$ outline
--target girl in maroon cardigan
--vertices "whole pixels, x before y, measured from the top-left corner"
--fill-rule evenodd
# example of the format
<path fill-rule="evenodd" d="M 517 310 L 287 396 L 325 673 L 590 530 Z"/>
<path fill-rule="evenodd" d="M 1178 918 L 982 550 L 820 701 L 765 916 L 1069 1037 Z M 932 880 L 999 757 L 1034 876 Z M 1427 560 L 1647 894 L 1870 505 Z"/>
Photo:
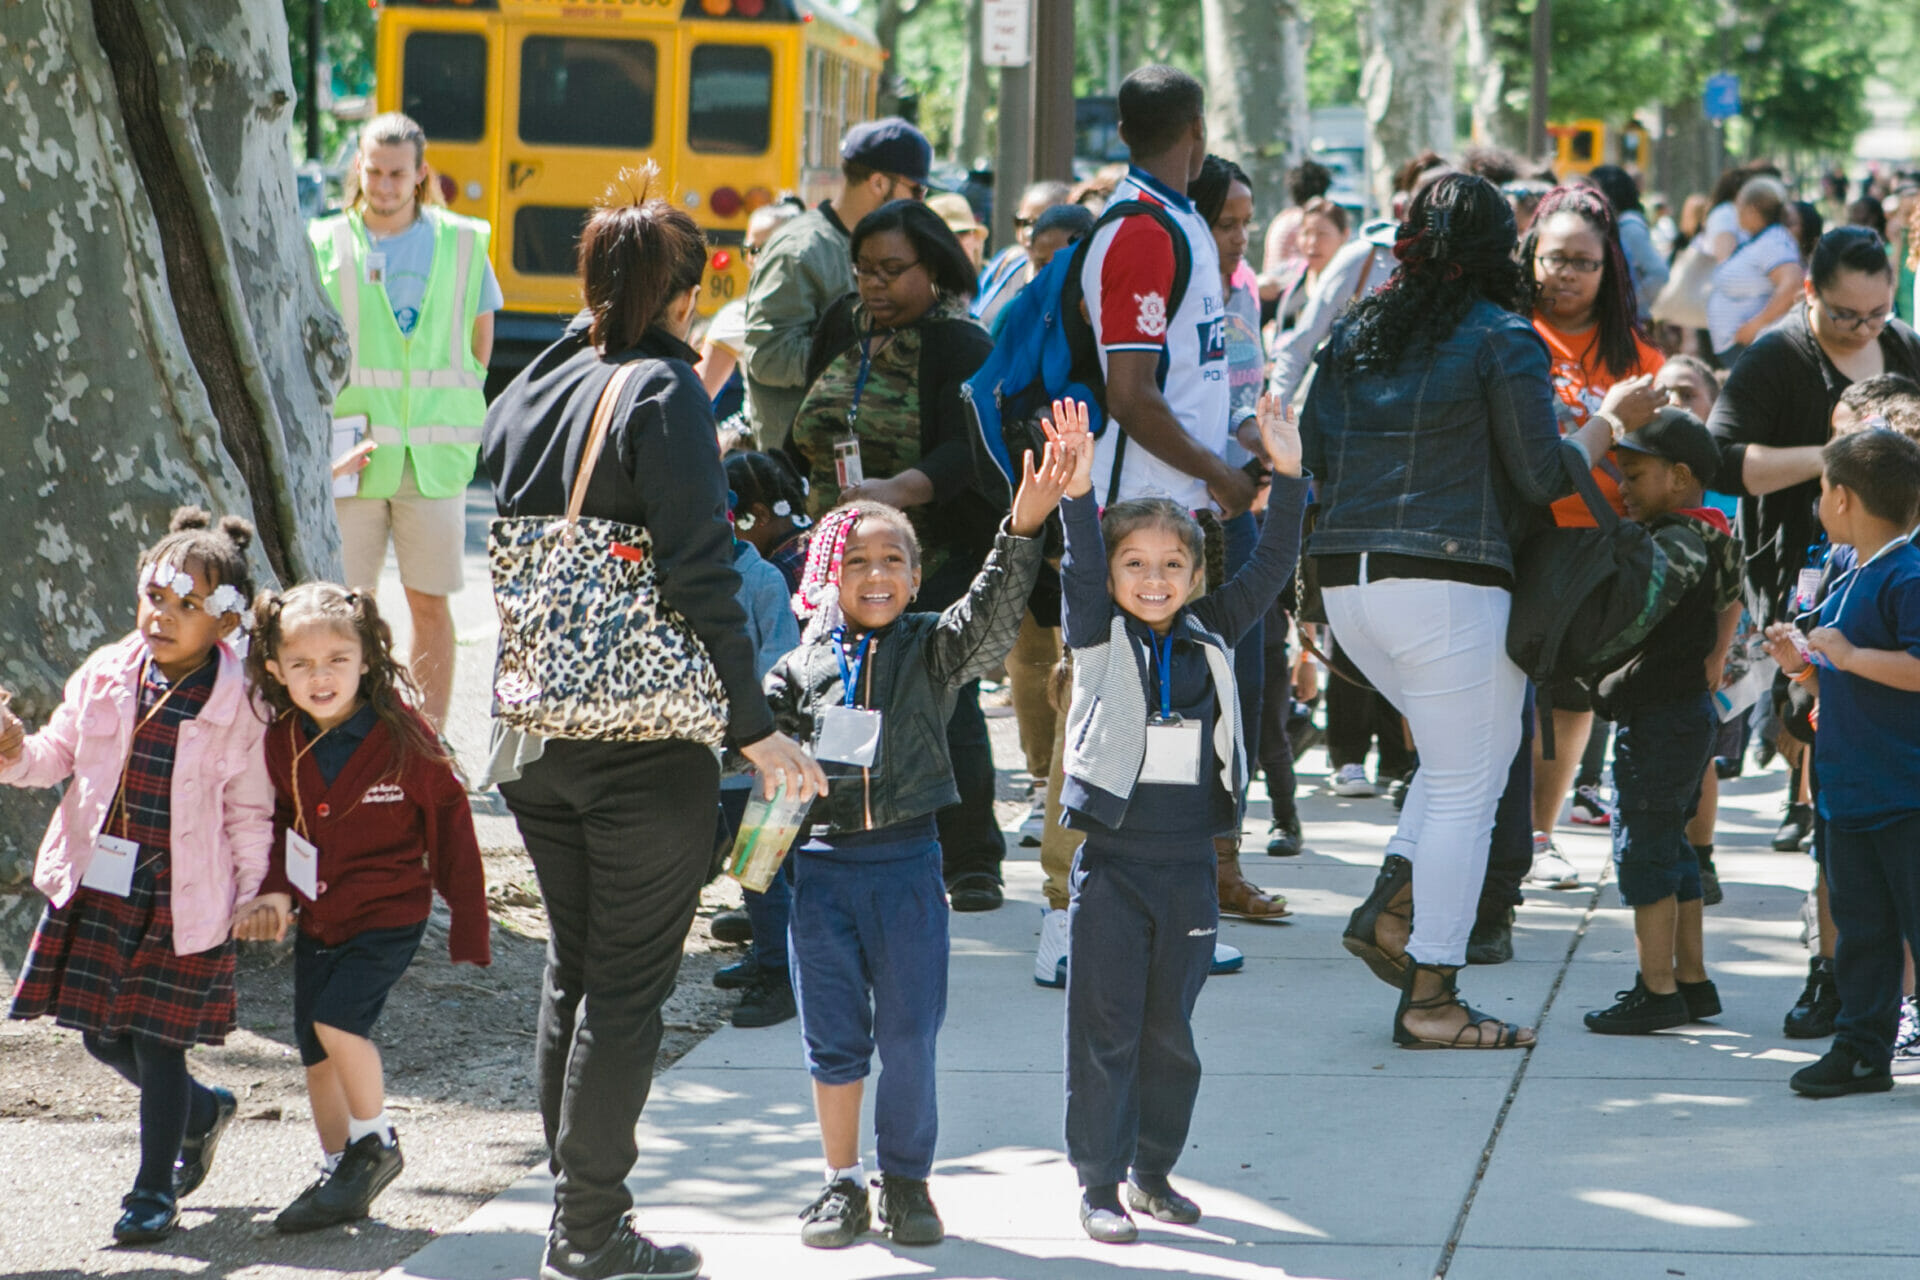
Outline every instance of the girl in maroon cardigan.
<path fill-rule="evenodd" d="M 436 887 L 451 909 L 450 953 L 456 962 L 490 963 L 489 928 L 483 870 L 465 790 L 444 748 L 414 706 L 414 683 L 392 654 L 391 635 L 370 594 L 314 582 L 280 594 L 264 592 L 255 605 L 254 678 L 276 715 L 266 734 L 267 765 L 276 793 L 274 849 L 261 896 L 235 926 L 240 938 L 279 940 L 297 903 L 298 933 L 295 944 L 295 1028 L 324 1155 L 322 1176 L 275 1219 L 278 1230 L 297 1233 L 366 1217 L 373 1199 L 402 1171 L 403 1159 L 385 1111 L 381 1056 L 368 1037 L 392 987 L 407 968 L 422 938 Z"/>

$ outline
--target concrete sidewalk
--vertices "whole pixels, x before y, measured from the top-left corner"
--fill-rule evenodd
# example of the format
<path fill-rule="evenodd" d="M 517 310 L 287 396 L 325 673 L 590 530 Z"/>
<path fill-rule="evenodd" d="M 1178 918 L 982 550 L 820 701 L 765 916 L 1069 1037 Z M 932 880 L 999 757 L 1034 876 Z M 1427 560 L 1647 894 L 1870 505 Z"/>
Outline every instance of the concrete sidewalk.
<path fill-rule="evenodd" d="M 1812 870 L 1807 857 L 1766 852 L 1783 780 L 1778 772 L 1729 784 L 1719 838 L 1727 901 L 1709 912 L 1708 958 L 1728 1011 L 1715 1022 L 1641 1040 L 1592 1036 L 1579 1020 L 1634 980 L 1630 918 L 1611 889 L 1531 893 L 1516 930 L 1516 962 L 1463 974 L 1465 993 L 1485 1010 L 1542 1028 L 1533 1053 L 1402 1053 L 1388 1041 L 1394 995 L 1338 946 L 1345 916 L 1368 890 L 1393 814 L 1386 800 L 1334 800 L 1310 770 L 1302 779 L 1310 853 L 1292 861 L 1247 857 L 1256 881 L 1286 891 L 1296 914 L 1289 924 L 1228 923 L 1224 935 L 1248 954 L 1244 973 L 1210 981 L 1195 1018 L 1205 1073 L 1189 1150 L 1174 1178 L 1208 1213 L 1195 1229 L 1148 1224 L 1133 1248 L 1095 1246 L 1077 1228 L 1074 1177 L 1061 1152 L 1062 995 L 1031 982 L 1041 878 L 1031 850 L 1008 863 L 1008 905 L 996 914 L 955 916 L 950 1010 L 942 1042 L 942 1137 L 933 1188 L 950 1236 L 936 1249 L 897 1249 L 880 1236 L 836 1254 L 802 1248 L 794 1216 L 817 1192 L 821 1161 L 795 1027 L 719 1032 L 658 1079 L 640 1129 L 641 1158 L 631 1177 L 640 1228 L 657 1239 L 698 1244 L 716 1280 L 913 1277 L 1073 1280 L 1088 1276 L 1202 1275 L 1244 1280 L 1290 1277 L 1697 1277 L 1914 1276 L 1920 1251 L 1911 1229 L 1920 1090 L 1818 1103 L 1790 1094 L 1785 1077 L 1825 1049 L 1779 1034 L 1806 971 L 1797 913 Z M 537 1276 L 551 1182 L 539 1169 L 390 1275 L 437 1280 Z M 1563 830 L 1561 842 L 1592 883 L 1607 862 L 1604 836 Z M 1249 820 L 1250 842 L 1264 832 L 1264 801 Z"/>

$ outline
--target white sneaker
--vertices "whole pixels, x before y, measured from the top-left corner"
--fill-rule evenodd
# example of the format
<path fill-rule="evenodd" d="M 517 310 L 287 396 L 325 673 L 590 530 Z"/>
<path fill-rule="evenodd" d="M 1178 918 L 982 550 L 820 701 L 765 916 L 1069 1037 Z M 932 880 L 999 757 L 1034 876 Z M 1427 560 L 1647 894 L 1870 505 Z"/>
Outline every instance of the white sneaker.
<path fill-rule="evenodd" d="M 1034 980 L 1037 985 L 1052 988 L 1065 988 L 1067 961 L 1070 948 L 1067 910 L 1044 909 L 1042 924 L 1035 960 Z"/>
<path fill-rule="evenodd" d="M 1345 797 L 1366 798 L 1378 796 L 1379 792 L 1375 786 L 1368 778 L 1364 765 L 1350 764 L 1338 768 L 1331 784 L 1333 795 Z"/>
<path fill-rule="evenodd" d="M 1244 968 L 1244 955 L 1240 950 L 1222 942 L 1216 942 L 1210 970 L 1210 975 L 1218 975 L 1236 973 Z"/>
<path fill-rule="evenodd" d="M 1535 833 L 1532 867 L 1525 881 L 1538 886 L 1555 889 L 1577 889 L 1581 883 L 1578 871 L 1544 833 Z"/>

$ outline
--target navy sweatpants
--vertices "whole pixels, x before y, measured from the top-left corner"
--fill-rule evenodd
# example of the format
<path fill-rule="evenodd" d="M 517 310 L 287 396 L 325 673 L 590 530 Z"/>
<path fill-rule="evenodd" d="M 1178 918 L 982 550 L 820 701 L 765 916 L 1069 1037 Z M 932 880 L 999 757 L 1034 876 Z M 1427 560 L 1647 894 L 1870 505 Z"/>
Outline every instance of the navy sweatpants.
<path fill-rule="evenodd" d="M 1858 830 L 1829 819 L 1820 847 L 1838 938 L 1834 968 L 1841 1006 L 1836 1025 L 1836 1042 L 1848 1044 L 1863 1061 L 1883 1066 L 1890 1063 L 1899 1015 L 1903 964 L 1902 939 L 1909 941 L 1920 954 L 1920 811 L 1872 829 Z"/>
<path fill-rule="evenodd" d="M 1066 1145 L 1082 1187 L 1123 1182 L 1130 1168 L 1151 1176 L 1169 1174 L 1184 1147 L 1202 1072 L 1191 1032 L 1191 1015 L 1210 968 L 1219 919 L 1212 841 L 1202 836 L 1181 860 L 1147 860 L 1104 853 L 1097 836 L 1090 836 L 1077 855 L 1071 881 L 1066 1031 Z"/>
<path fill-rule="evenodd" d="M 929 817 L 912 839 L 895 845 L 862 844 L 857 856 L 844 859 L 803 849 L 794 855 L 788 954 L 808 1069 L 814 1079 L 828 1085 L 850 1084 L 867 1078 L 876 1049 L 883 1067 L 874 1097 L 878 1163 L 882 1173 L 913 1179 L 928 1178 L 937 1141 L 936 1040 L 946 1012 L 950 924 L 938 843 Z"/>

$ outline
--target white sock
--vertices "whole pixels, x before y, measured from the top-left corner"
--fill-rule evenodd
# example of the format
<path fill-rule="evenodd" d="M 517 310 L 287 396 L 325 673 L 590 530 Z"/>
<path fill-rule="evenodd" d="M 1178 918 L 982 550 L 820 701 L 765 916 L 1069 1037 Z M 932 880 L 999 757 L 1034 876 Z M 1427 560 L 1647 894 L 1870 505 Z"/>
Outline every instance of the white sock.
<path fill-rule="evenodd" d="M 384 1146 L 391 1147 L 396 1145 L 396 1137 L 386 1114 L 384 1110 L 373 1119 L 363 1120 L 349 1116 L 348 1139 L 350 1145 L 369 1135 L 377 1135 Z"/>
<path fill-rule="evenodd" d="M 325 1172 L 330 1174 L 336 1171 L 343 1153 L 337 1152 L 327 1152 L 323 1150 L 323 1158 L 321 1165 Z"/>
<path fill-rule="evenodd" d="M 867 1184 L 863 1161 L 857 1161 L 854 1165 L 846 1168 L 838 1169 L 829 1166 L 826 1172 L 826 1181 L 830 1184 L 844 1179 L 850 1180 L 863 1187 Z"/>

